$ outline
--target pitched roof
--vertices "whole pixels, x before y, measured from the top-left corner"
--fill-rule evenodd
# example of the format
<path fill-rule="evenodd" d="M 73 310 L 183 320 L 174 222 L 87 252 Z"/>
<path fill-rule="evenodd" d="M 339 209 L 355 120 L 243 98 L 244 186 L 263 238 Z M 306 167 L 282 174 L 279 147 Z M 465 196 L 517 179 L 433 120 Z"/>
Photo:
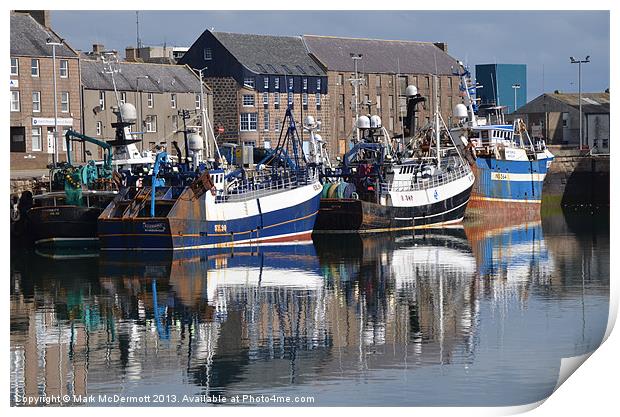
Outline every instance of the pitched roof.
<path fill-rule="evenodd" d="M 15 56 L 52 56 L 52 46 L 46 44 L 49 37 L 55 42 L 60 42 L 60 38 L 51 30 L 44 27 L 28 14 L 15 13 L 10 15 L 10 55 Z M 78 57 L 77 53 L 69 46 L 64 43 L 56 48 L 56 55 L 60 57 Z"/>
<path fill-rule="evenodd" d="M 582 101 L 582 111 L 585 113 L 610 113 L 610 93 L 581 93 Z M 579 108 L 579 93 L 549 93 L 548 96 L 575 108 Z"/>
<path fill-rule="evenodd" d="M 186 65 L 172 65 L 164 64 L 119 62 L 120 71 L 114 75 L 118 91 L 136 91 L 137 77 L 148 76 L 148 80 L 140 77 L 139 86 L 140 91 L 157 93 L 168 92 L 175 92 L 179 93 L 200 91 L 200 82 L 198 76 Z M 113 90 L 112 78 L 110 74 L 104 72 L 104 67 L 102 61 L 83 59 L 81 66 L 82 83 L 86 89 Z M 205 84 L 204 89 L 208 90 Z"/>
<path fill-rule="evenodd" d="M 327 36 L 303 35 L 303 39 L 309 51 L 329 70 L 350 72 L 354 71 L 354 64 L 350 54 L 363 54 L 362 58 L 358 63 L 358 71 L 366 73 L 397 73 L 399 69 L 401 73 L 412 74 L 430 74 L 451 75 L 453 67 L 458 68 L 456 59 L 452 57 L 432 43 L 411 41 L 349 38 Z"/>
<path fill-rule="evenodd" d="M 301 37 L 246 34 L 220 32 L 211 32 L 214 37 L 243 65 L 250 70 L 259 74 L 306 75 L 325 76 L 326 74 L 314 60 L 309 56 Z"/>

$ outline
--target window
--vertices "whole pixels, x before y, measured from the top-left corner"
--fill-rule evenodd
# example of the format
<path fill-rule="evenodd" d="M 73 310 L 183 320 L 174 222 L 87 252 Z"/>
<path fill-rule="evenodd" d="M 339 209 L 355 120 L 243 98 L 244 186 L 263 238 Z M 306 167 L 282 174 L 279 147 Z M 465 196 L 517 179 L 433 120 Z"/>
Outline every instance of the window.
<path fill-rule="evenodd" d="M 265 131 L 269 131 L 269 113 L 267 112 L 266 111 L 263 115 L 263 130 Z"/>
<path fill-rule="evenodd" d="M 339 118 L 338 125 L 338 132 L 343 133 L 345 132 L 345 120 L 344 116 L 340 116 Z"/>
<path fill-rule="evenodd" d="M 32 94 L 32 106 L 33 112 L 40 112 L 41 110 L 41 93 L 35 90 Z"/>
<path fill-rule="evenodd" d="M 243 95 L 242 99 L 242 103 L 244 107 L 253 107 L 255 104 L 255 99 L 254 95 Z"/>
<path fill-rule="evenodd" d="M 406 76 L 399 76 L 399 94 L 404 94 L 408 84 L 408 77 Z"/>
<path fill-rule="evenodd" d="M 171 100 L 170 105 L 173 109 L 177 107 L 177 95 L 175 93 L 171 93 Z"/>
<path fill-rule="evenodd" d="M 343 108 L 344 110 L 344 103 L 345 101 L 344 96 L 345 98 L 344 94 L 340 94 L 339 97 L 338 108 L 342 110 Z"/>
<path fill-rule="evenodd" d="M 430 77 L 427 76 L 426 79 L 426 88 L 429 89 L 430 89 Z"/>
<path fill-rule="evenodd" d="M 380 88 L 381 86 L 381 79 L 380 75 L 376 75 L 375 78 L 375 84 L 376 88 Z"/>
<path fill-rule="evenodd" d="M 157 131 L 157 116 L 155 115 L 147 115 L 146 118 L 146 131 L 152 133 L 158 132 Z"/>
<path fill-rule="evenodd" d="M 11 139 L 10 148 L 10 152 L 26 152 L 25 128 L 24 126 L 18 127 L 13 125 L 10 129 Z"/>
<path fill-rule="evenodd" d="M 269 89 L 269 79 L 268 77 L 264 77 L 264 89 L 267 90 Z"/>
<path fill-rule="evenodd" d="M 277 132 L 279 132 L 281 128 L 281 122 L 279 118 L 278 117 L 275 121 L 274 130 Z"/>
<path fill-rule="evenodd" d="M 320 109 L 321 103 L 321 95 L 320 93 L 316 93 L 316 105 L 317 109 Z"/>
<path fill-rule="evenodd" d="M 307 107 L 308 103 L 308 95 L 307 93 L 303 93 L 302 96 L 302 105 L 306 107 Z"/>
<path fill-rule="evenodd" d="M 11 58 L 11 71 L 10 75 L 15 75 L 15 76 L 19 75 L 19 63 L 17 58 Z"/>
<path fill-rule="evenodd" d="M 149 108 L 153 108 L 154 104 L 154 94 L 152 93 L 148 93 L 147 96 L 147 107 Z"/>
<path fill-rule="evenodd" d="M 197 109 L 201 109 L 201 95 L 199 94 L 195 94 L 195 108 Z"/>
<path fill-rule="evenodd" d="M 105 93 L 104 91 L 100 91 L 99 94 L 99 105 L 103 111 L 105 108 Z"/>
<path fill-rule="evenodd" d="M 245 79 L 244 77 L 244 86 L 252 88 L 256 87 L 255 86 L 255 82 L 254 78 L 250 77 L 246 77 Z"/>
<path fill-rule="evenodd" d="M 39 60 L 37 59 L 32 59 L 31 62 L 31 76 L 34 77 L 39 77 Z"/>
<path fill-rule="evenodd" d="M 60 78 L 68 78 L 68 70 L 69 72 L 68 64 L 68 60 L 60 60 L 60 68 L 59 66 L 60 72 Z"/>
<path fill-rule="evenodd" d="M 11 112 L 19 112 L 20 110 L 20 95 L 19 91 L 11 91 Z"/>
<path fill-rule="evenodd" d="M 394 99 L 393 95 L 390 95 L 388 101 L 389 110 L 393 110 L 394 106 Z"/>
<path fill-rule="evenodd" d="M 303 90 L 307 90 L 308 88 L 308 80 L 307 78 L 303 78 Z"/>
<path fill-rule="evenodd" d="M 121 104 L 125 104 L 127 101 L 127 97 L 126 92 L 121 92 L 120 101 Z"/>
<path fill-rule="evenodd" d="M 243 131 L 256 131 L 257 129 L 257 113 L 241 113 L 240 118 L 240 130 Z"/>
<path fill-rule="evenodd" d="M 453 88 L 453 81 L 452 77 L 448 77 L 448 89 L 450 90 L 450 94 Z"/>
<path fill-rule="evenodd" d="M 288 88 L 289 90 L 293 90 L 294 81 L 293 78 L 289 78 L 288 83 Z"/>
<path fill-rule="evenodd" d="M 277 93 L 277 91 L 274 95 L 274 105 L 277 109 L 279 107 L 280 101 L 280 93 Z"/>
<path fill-rule="evenodd" d="M 41 151 L 42 147 L 41 134 L 41 127 L 33 127 L 32 130 L 32 151 Z"/>
<path fill-rule="evenodd" d="M 393 132 L 394 132 L 394 118 L 395 117 L 391 116 L 389 118 L 389 130 Z"/>
<path fill-rule="evenodd" d="M 101 121 L 97 121 L 96 124 L 96 134 L 97 136 L 101 136 L 102 134 L 102 123 Z"/>
<path fill-rule="evenodd" d="M 212 49 L 210 48 L 204 48 L 203 53 L 204 59 L 205 61 L 212 60 Z"/>
<path fill-rule="evenodd" d="M 264 140 L 264 141 L 263 145 L 265 149 L 271 149 L 271 141 L 269 140 Z"/>
<path fill-rule="evenodd" d="M 319 91 L 321 90 L 321 79 L 317 79 L 316 86 L 316 90 Z"/>
<path fill-rule="evenodd" d="M 172 115 L 171 119 L 172 127 L 173 132 L 176 132 L 178 129 L 178 115 Z"/>
<path fill-rule="evenodd" d="M 380 95 L 376 95 L 376 106 L 377 110 L 381 109 L 381 97 Z"/>
<path fill-rule="evenodd" d="M 274 88 L 277 90 L 279 90 L 280 80 L 279 76 L 278 78 L 277 76 L 274 80 Z"/>
<path fill-rule="evenodd" d="M 69 128 L 67 127 L 63 127 L 62 130 L 61 143 L 62 141 L 62 150 L 66 152 L 67 150 L 67 141 L 65 140 L 66 136 L 67 131 L 68 133 Z M 69 145 L 71 150 L 73 150 L 73 147 L 70 141 Z"/>
<path fill-rule="evenodd" d="M 293 104 L 293 94 L 294 93 L 290 92 L 288 94 L 288 105 L 292 106 Z"/>
<path fill-rule="evenodd" d="M 344 83 L 344 74 L 341 74 L 341 73 L 337 75 L 337 80 L 336 84 L 339 85 L 343 85 Z"/>
<path fill-rule="evenodd" d="M 69 102 L 69 92 L 61 92 L 61 112 L 66 113 L 68 113 L 70 111 Z"/>
<path fill-rule="evenodd" d="M 268 106 L 269 102 L 269 94 L 268 92 L 264 92 L 262 96 L 263 100 L 263 104 L 266 108 Z"/>

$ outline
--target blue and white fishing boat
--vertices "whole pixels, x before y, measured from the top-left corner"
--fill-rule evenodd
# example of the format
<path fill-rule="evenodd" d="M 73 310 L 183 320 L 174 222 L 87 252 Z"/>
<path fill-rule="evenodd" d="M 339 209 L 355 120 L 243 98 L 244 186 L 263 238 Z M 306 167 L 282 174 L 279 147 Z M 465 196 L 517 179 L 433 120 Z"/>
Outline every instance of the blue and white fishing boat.
<path fill-rule="evenodd" d="M 546 147 L 544 141 L 532 141 L 522 120 L 516 118 L 512 124 L 505 122 L 503 108 L 499 106 L 487 108 L 487 119 L 478 117 L 478 107 L 475 97 L 476 87 L 471 81 L 469 72 L 465 68 L 461 74 L 461 91 L 464 97 L 464 104 L 458 104 L 454 110 L 455 117 L 460 120 L 458 127 L 451 130 L 456 143 L 461 142 L 473 158 L 472 165 L 476 178 L 469 205 L 470 208 L 490 208 L 499 205 L 509 205 L 517 209 L 537 209 L 542 200 L 543 181 L 555 156 Z"/>
<path fill-rule="evenodd" d="M 166 154 L 158 154 L 151 181 L 152 186 L 146 186 L 140 189 L 129 187 L 106 208 L 99 218 L 98 231 L 101 248 L 105 250 L 182 250 L 306 241 L 310 238 L 318 211 L 322 186 L 319 181 L 318 171 L 313 164 L 307 164 L 291 112 L 289 107 L 285 119 L 286 133 L 282 130 L 278 144 L 254 169 L 241 168 L 228 173 L 221 169 L 206 171 L 188 186 L 174 186 L 166 182 Z"/>

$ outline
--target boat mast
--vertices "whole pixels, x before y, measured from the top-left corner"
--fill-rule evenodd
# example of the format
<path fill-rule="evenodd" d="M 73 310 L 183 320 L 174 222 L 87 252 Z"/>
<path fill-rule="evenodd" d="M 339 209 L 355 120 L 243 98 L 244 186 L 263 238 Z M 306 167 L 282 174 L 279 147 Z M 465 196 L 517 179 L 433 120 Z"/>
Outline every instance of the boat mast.
<path fill-rule="evenodd" d="M 439 111 L 438 88 L 437 84 L 438 80 L 437 75 L 433 75 L 434 100 L 435 101 L 434 124 L 435 135 L 436 145 L 437 168 L 439 169 L 441 165 L 440 148 L 440 130 Z"/>

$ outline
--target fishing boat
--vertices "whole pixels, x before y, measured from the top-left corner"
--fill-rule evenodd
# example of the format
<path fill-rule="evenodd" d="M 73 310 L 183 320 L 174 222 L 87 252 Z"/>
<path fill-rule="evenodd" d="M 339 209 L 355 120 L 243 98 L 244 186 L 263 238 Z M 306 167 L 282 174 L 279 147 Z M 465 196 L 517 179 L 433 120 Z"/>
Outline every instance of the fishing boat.
<path fill-rule="evenodd" d="M 375 232 L 449 226 L 462 220 L 468 203 L 474 179 L 471 169 L 454 144 L 437 108 L 433 122 L 426 125 L 417 134 L 415 127 L 415 106 L 423 100 L 413 85 L 407 88 L 407 120 L 410 135 L 408 143 L 400 143 L 390 138 L 378 116 L 360 116 L 356 122 L 362 136 L 345 155 L 338 167 L 332 170 L 325 168 L 323 176 L 323 190 L 319 215 L 315 229 L 317 233 Z"/>
<path fill-rule="evenodd" d="M 471 163 L 476 179 L 472 193 L 470 205 L 471 212 L 482 209 L 487 213 L 492 213 L 497 208 L 510 208 L 513 213 L 534 211 L 539 213 L 542 200 L 543 182 L 555 156 L 547 149 L 544 140 L 533 141 L 528 133 L 524 122 L 520 119 L 516 119 L 511 123 L 506 123 L 503 106 L 495 106 L 485 109 L 487 114 L 485 118 L 478 117 L 478 107 L 475 97 L 476 86 L 471 80 L 470 73 L 463 67 L 460 86 L 464 99 L 464 104 L 458 104 L 454 110 L 454 115 L 459 121 L 459 126 L 451 129 L 456 143 L 466 150 L 466 154 L 471 157 Z"/>
<path fill-rule="evenodd" d="M 140 189 L 129 187 L 110 204 L 98 219 L 98 233 L 102 250 L 181 250 L 305 241 L 311 236 L 319 206 L 322 188 L 316 167 L 307 163 L 290 107 L 285 116 L 286 133 L 283 126 L 277 145 L 254 169 L 241 167 L 228 173 L 221 169 L 206 170 L 187 186 L 175 186 L 166 181 L 166 176 L 159 176 L 160 171 L 165 172 L 167 168 L 165 152 L 158 154 L 152 175 L 151 185 Z"/>

